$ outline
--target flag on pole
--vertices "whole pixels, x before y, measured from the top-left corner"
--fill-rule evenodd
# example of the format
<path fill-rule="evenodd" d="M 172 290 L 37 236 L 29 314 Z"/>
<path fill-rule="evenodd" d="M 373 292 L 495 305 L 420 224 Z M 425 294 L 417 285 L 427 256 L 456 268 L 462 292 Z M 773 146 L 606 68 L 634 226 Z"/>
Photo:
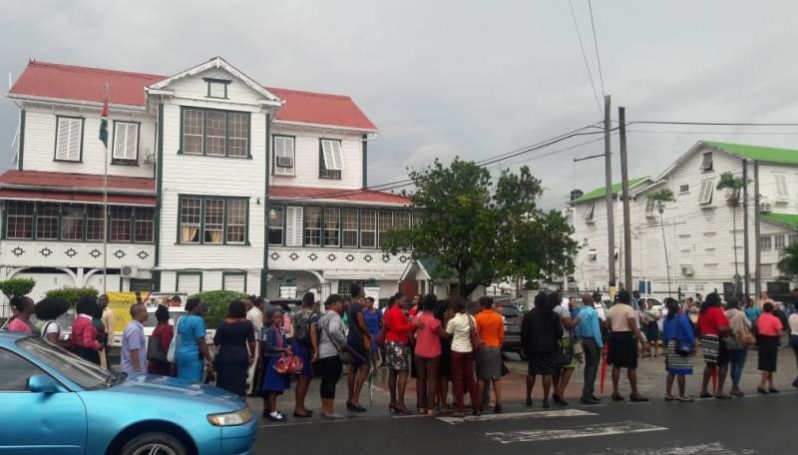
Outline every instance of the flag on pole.
<path fill-rule="evenodd" d="M 101 121 L 99 134 L 99 138 L 103 143 L 106 148 L 108 147 L 108 108 L 108 84 L 106 84 L 105 91 L 104 101 L 101 116 L 102 117 Z"/>

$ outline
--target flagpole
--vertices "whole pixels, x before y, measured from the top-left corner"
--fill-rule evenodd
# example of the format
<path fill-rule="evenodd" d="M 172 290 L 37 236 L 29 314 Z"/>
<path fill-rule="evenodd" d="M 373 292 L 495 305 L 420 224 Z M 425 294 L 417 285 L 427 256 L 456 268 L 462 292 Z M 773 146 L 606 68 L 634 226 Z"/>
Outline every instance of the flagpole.
<path fill-rule="evenodd" d="M 107 132 L 106 133 L 106 139 L 104 142 L 104 164 L 103 187 L 103 274 L 103 294 L 107 294 L 107 280 L 108 250 L 108 234 L 109 230 L 108 221 L 108 155 Z M 102 113 L 104 118 L 101 120 L 106 122 L 106 129 L 107 127 L 107 120 L 108 110 L 107 112 L 109 86 L 106 82 L 105 91 L 104 109 Z"/>

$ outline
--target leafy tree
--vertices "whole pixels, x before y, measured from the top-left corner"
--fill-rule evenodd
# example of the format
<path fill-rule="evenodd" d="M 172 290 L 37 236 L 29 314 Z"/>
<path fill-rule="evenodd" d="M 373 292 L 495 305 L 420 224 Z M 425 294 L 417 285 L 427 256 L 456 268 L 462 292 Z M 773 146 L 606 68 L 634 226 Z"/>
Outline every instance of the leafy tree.
<path fill-rule="evenodd" d="M 16 296 L 24 296 L 30 293 L 35 286 L 35 282 L 33 279 L 19 278 L 14 278 L 3 281 L 0 281 L 0 291 L 9 299 L 10 299 Z"/>
<path fill-rule="evenodd" d="M 409 195 L 419 220 L 410 227 L 392 230 L 383 244 L 384 251 L 393 254 L 403 251 L 412 251 L 415 257 L 432 259 L 437 265 L 431 272 L 433 278 L 452 277 L 457 280 L 460 296 L 468 297 L 479 285 L 487 286 L 498 279 L 509 277 L 522 277 L 528 281 L 556 276 L 574 270 L 572 257 L 576 250 L 576 242 L 569 237 L 572 231 L 565 217 L 555 211 L 545 212 L 538 208 L 537 202 L 543 192 L 540 180 L 534 177 L 527 166 L 522 167 L 517 174 L 504 170 L 495 182 L 487 170 L 473 162 L 456 159 L 446 168 L 438 159 L 432 165 L 419 170 L 411 170 L 409 177 L 415 183 L 416 191 Z"/>
<path fill-rule="evenodd" d="M 676 201 L 672 190 L 666 188 L 655 192 L 648 194 L 648 200 L 652 201 L 656 204 L 660 219 L 661 232 L 664 250 L 664 253 L 666 265 L 666 270 L 668 285 L 668 294 L 671 295 L 671 279 L 670 272 L 671 272 L 668 253 L 663 217 L 665 203 Z"/>
<path fill-rule="evenodd" d="M 735 273 L 734 281 L 735 289 L 734 295 L 739 297 L 740 293 L 739 285 L 740 280 L 738 260 L 737 243 L 736 216 L 737 209 L 739 206 L 740 191 L 743 186 L 743 182 L 742 178 L 734 176 L 731 172 L 724 172 L 721 176 L 716 188 L 719 190 L 727 189 L 727 193 L 726 197 L 728 205 L 732 208 L 733 216 L 733 245 Z"/>
<path fill-rule="evenodd" d="M 239 292 L 220 290 L 214 291 L 206 291 L 192 295 L 188 298 L 199 298 L 207 310 L 207 312 L 204 317 L 207 328 L 212 329 L 216 329 L 221 322 L 226 316 L 230 302 L 237 299 L 242 300 L 247 296 Z"/>
<path fill-rule="evenodd" d="M 98 297 L 99 293 L 97 289 L 89 287 L 84 287 L 80 288 L 76 287 L 62 287 L 64 288 L 51 289 L 46 292 L 46 296 L 49 298 L 57 298 L 66 301 L 70 307 L 74 307 L 79 299 L 83 297 Z"/>
<path fill-rule="evenodd" d="M 794 282 L 798 277 L 798 243 L 793 243 L 786 247 L 782 252 L 782 256 L 777 265 L 778 269 L 784 278 Z"/>

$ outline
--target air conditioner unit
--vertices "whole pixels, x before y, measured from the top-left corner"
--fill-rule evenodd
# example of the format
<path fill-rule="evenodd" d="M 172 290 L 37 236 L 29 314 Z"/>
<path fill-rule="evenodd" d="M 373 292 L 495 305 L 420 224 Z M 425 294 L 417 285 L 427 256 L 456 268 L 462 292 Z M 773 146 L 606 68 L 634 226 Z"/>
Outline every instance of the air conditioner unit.
<path fill-rule="evenodd" d="M 692 266 L 682 266 L 681 269 L 682 275 L 687 276 L 693 276 L 694 274 L 694 270 Z"/>
<path fill-rule="evenodd" d="M 120 274 L 122 278 L 131 278 L 137 276 L 138 271 L 137 267 L 133 266 L 122 266 L 120 270 Z"/>
<path fill-rule="evenodd" d="M 278 167 L 284 167 L 289 168 L 293 167 L 293 159 L 292 157 L 284 156 L 278 156 L 276 159 L 276 163 Z"/>

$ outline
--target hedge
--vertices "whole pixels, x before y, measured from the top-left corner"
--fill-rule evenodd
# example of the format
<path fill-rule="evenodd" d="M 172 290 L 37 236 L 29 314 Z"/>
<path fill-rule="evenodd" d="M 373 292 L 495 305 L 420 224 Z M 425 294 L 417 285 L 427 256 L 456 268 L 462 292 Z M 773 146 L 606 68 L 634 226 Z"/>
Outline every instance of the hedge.
<path fill-rule="evenodd" d="M 189 298 L 199 298 L 201 302 L 205 305 L 207 311 L 204 317 L 207 329 L 216 329 L 221 322 L 226 316 L 230 302 L 237 299 L 242 301 L 246 296 L 246 294 L 232 291 L 216 290 L 218 291 L 209 291 L 203 292 L 189 296 Z"/>
<path fill-rule="evenodd" d="M 14 278 L 3 281 L 0 281 L 0 291 L 9 299 L 10 299 L 16 296 L 24 296 L 30 293 L 35 286 L 35 282 L 33 279 L 21 278 Z"/>
<path fill-rule="evenodd" d="M 49 298 L 57 298 L 65 300 L 69 305 L 70 307 L 74 307 L 79 299 L 86 296 L 97 298 L 99 294 L 98 290 L 93 288 L 87 287 L 80 288 L 74 287 L 62 287 L 64 288 L 52 289 L 46 292 L 46 296 Z"/>

